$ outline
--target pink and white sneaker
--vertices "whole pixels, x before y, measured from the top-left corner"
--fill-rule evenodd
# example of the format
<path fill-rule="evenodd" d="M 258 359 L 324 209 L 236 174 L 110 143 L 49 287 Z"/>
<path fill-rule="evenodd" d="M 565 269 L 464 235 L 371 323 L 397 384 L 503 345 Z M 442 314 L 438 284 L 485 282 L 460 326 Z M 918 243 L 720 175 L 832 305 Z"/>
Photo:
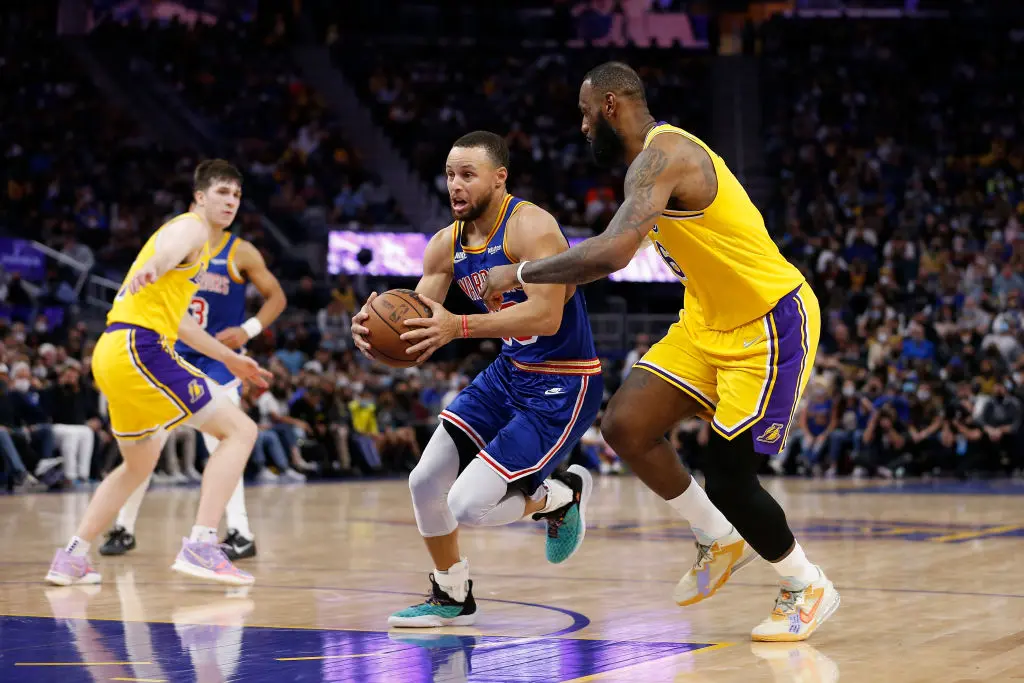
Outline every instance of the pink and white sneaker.
<path fill-rule="evenodd" d="M 45 579 L 48 583 L 59 586 L 84 585 L 101 583 L 101 575 L 93 569 L 87 556 L 73 556 L 62 548 L 57 550 Z"/>
<path fill-rule="evenodd" d="M 184 537 L 182 547 L 171 569 L 179 573 L 208 581 L 237 586 L 248 586 L 254 584 L 254 577 L 250 574 L 235 567 L 227 557 L 221 545 L 214 543 L 194 542 Z"/>

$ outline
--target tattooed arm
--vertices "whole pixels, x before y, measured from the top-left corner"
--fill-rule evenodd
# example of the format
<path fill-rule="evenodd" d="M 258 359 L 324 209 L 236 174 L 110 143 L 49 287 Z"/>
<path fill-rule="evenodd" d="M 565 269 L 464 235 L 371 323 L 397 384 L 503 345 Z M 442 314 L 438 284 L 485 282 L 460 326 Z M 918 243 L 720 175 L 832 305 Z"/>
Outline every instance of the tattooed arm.
<path fill-rule="evenodd" d="M 688 207 L 697 210 L 709 205 L 717 191 L 717 180 L 710 157 L 699 145 L 680 135 L 663 134 L 655 137 L 650 146 L 639 154 L 631 165 L 625 179 L 625 198 L 609 225 L 603 233 L 587 240 L 558 255 L 530 262 L 522 270 L 523 281 L 533 284 L 546 283 L 581 284 L 602 278 L 626 266 L 638 250 L 647 234 L 674 194 Z M 516 266 L 500 266 L 489 271 L 486 296 L 490 297 L 517 286 Z"/>

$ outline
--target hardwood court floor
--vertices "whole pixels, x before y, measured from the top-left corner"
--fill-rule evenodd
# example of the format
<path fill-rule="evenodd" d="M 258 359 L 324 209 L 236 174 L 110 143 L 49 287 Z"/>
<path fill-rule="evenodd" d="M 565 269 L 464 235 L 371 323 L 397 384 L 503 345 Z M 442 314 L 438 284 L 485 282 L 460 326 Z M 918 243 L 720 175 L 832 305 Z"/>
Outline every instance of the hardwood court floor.
<path fill-rule="evenodd" d="M 766 482 L 783 504 L 811 559 L 824 566 L 843 596 L 841 609 L 806 645 L 751 644 L 748 632 L 770 610 L 776 593 L 774 572 L 761 561 L 742 571 L 715 598 L 684 610 L 671 602 L 672 587 L 694 557 L 690 533 L 655 496 L 629 477 L 598 479 L 586 544 L 566 566 L 548 566 L 543 558 L 544 532 L 534 523 L 463 533 L 463 546 L 470 562 L 481 612 L 476 626 L 435 632 L 387 630 L 386 617 L 393 610 L 416 602 L 426 589 L 429 564 L 414 526 L 406 485 L 401 481 L 251 488 L 248 493 L 252 524 L 258 535 L 259 557 L 246 563 L 258 579 L 251 591 L 231 590 L 185 580 L 167 568 L 191 522 L 199 490 L 155 488 L 148 493 L 138 528 L 139 549 L 121 559 L 96 558 L 105 583 L 89 588 L 50 588 L 41 581 L 55 547 L 69 536 L 89 494 L 0 496 L 0 615 L 0 681 L 200 681 L 520 682 L 601 681 L 750 682 L 762 681 L 915 683 L 1024 680 L 1024 590 L 1019 569 L 1024 558 L 1024 487 L 1011 484 L 877 486 L 790 480 Z"/>

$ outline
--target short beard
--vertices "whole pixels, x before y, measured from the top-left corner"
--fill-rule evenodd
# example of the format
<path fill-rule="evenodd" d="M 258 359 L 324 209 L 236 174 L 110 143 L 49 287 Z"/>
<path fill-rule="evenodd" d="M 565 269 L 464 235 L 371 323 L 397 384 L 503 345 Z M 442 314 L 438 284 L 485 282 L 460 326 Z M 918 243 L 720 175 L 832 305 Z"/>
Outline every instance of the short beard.
<path fill-rule="evenodd" d="M 471 223 L 483 216 L 489 209 L 491 202 L 491 196 L 487 195 L 476 205 L 471 204 L 469 211 L 465 216 L 461 217 L 456 216 L 453 210 L 453 217 L 465 223 Z"/>
<path fill-rule="evenodd" d="M 594 133 L 590 143 L 592 155 L 596 164 L 603 167 L 611 167 L 621 163 L 625 156 L 625 144 L 619 135 L 606 119 L 599 117 L 594 128 Z"/>

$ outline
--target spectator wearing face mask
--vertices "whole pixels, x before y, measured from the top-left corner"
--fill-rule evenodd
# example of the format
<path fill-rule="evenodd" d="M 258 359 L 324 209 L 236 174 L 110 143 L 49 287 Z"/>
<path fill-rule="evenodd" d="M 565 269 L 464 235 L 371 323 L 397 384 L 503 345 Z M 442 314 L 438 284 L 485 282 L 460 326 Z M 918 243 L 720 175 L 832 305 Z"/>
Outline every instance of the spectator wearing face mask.
<path fill-rule="evenodd" d="M 1024 446 L 1021 442 L 1021 426 L 1024 416 L 1020 400 L 1012 395 L 1010 380 L 995 383 L 991 396 L 982 409 L 979 422 L 989 442 L 995 464 L 1004 464 L 1009 465 L 1008 469 L 1020 470 L 1024 457 L 1020 452 Z"/>
<path fill-rule="evenodd" d="M 0 456 L 3 460 L 4 468 L 3 472 L 9 483 L 11 490 L 16 492 L 44 491 L 47 487 L 41 484 L 27 469 L 19 452 L 18 442 L 20 441 L 22 449 L 26 448 L 30 438 L 17 425 L 14 409 L 8 394 L 8 367 L 4 364 L 0 364 Z"/>
<path fill-rule="evenodd" d="M 826 476 L 835 476 L 845 451 L 850 449 L 850 458 L 855 461 L 860 459 L 864 431 L 874 410 L 872 398 L 858 393 L 856 383 L 850 379 L 844 382 L 838 401 L 836 413 L 839 422 L 829 438 L 828 466 Z M 873 385 L 870 381 L 867 392 L 876 394 L 880 391 L 880 385 L 876 379 Z"/>
<path fill-rule="evenodd" d="M 40 472 L 39 465 L 45 467 L 54 463 L 53 454 L 57 443 L 53 429 L 48 417 L 40 407 L 40 396 L 38 390 L 41 386 L 39 380 L 32 378 L 28 363 L 20 362 L 11 367 L 11 381 L 8 394 L 12 405 L 16 423 L 21 429 L 22 435 L 40 457 L 39 462 L 34 470 L 38 476 Z"/>
<path fill-rule="evenodd" d="M 927 384 L 923 384 L 917 388 L 915 397 L 911 402 L 908 429 L 909 440 L 908 451 L 913 458 L 916 473 L 938 472 L 942 466 L 941 446 L 939 436 L 943 423 L 943 413 L 932 395 L 931 387 Z"/>

